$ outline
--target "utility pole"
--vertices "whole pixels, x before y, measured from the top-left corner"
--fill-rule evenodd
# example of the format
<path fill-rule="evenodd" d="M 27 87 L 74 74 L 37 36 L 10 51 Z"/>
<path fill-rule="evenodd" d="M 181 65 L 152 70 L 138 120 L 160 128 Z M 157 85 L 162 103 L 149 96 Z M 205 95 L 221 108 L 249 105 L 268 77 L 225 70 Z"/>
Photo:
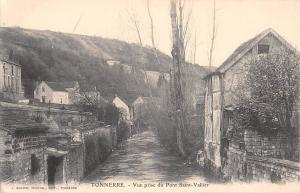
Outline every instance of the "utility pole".
<path fill-rule="evenodd" d="M 170 11 L 172 30 L 173 47 L 171 52 L 173 59 L 173 64 L 171 70 L 171 94 L 172 106 L 173 116 L 175 117 L 176 127 L 176 131 L 177 145 L 181 156 L 185 157 L 186 155 L 183 142 L 185 127 L 186 129 L 186 122 L 184 108 L 184 100 L 182 86 L 182 66 L 185 62 L 185 51 L 184 47 L 183 28 L 183 7 L 180 0 L 179 1 L 178 9 L 179 13 L 177 11 L 177 0 L 171 0 L 171 9 Z M 178 14 L 180 15 L 178 19 Z"/>

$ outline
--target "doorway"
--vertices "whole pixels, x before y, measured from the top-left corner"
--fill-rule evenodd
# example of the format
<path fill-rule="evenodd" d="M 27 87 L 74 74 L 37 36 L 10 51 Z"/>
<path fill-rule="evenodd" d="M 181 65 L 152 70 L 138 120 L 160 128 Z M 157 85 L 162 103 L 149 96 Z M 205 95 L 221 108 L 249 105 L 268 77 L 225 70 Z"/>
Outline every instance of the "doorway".
<path fill-rule="evenodd" d="M 50 186 L 54 186 L 63 182 L 63 158 L 62 156 L 58 157 L 54 156 L 48 156 L 47 161 L 47 166 L 48 184 Z"/>

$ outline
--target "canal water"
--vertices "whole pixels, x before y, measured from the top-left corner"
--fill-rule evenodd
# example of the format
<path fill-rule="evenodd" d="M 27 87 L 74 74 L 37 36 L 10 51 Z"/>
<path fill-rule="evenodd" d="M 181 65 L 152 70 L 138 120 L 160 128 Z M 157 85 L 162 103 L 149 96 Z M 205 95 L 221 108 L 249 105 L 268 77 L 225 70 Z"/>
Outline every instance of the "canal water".
<path fill-rule="evenodd" d="M 142 133 L 137 134 L 120 144 L 118 148 L 111 154 L 105 162 L 99 164 L 99 166 L 85 178 L 83 182 L 88 183 L 102 181 L 118 181 L 122 180 L 131 181 L 137 181 L 158 182 L 162 181 L 166 182 L 200 182 L 204 183 L 209 181 L 198 168 L 186 164 L 175 154 L 173 154 L 162 146 L 159 141 L 155 131 L 149 130 Z"/>

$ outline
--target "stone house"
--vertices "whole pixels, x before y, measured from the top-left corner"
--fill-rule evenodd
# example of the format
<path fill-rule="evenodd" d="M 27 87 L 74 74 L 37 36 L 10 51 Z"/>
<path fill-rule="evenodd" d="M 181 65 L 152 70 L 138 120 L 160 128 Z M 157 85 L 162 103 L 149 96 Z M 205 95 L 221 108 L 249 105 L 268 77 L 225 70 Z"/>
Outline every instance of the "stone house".
<path fill-rule="evenodd" d="M 23 90 L 21 80 L 21 66 L 18 64 L 7 60 L 1 59 L 0 62 L 0 98 L 15 100 L 18 100 L 23 98 Z"/>
<path fill-rule="evenodd" d="M 131 120 L 130 115 L 130 111 L 129 107 L 125 101 L 126 100 L 123 100 L 118 96 L 116 94 L 111 103 L 116 106 L 119 110 L 121 115 L 121 119 L 126 120 L 124 121 L 129 121 Z"/>
<path fill-rule="evenodd" d="M 1 121 L 0 130 L 0 177 L 2 182 L 40 183 L 44 183 L 46 179 L 44 173 L 47 166 L 44 160 L 45 155 L 46 141 L 46 137 L 47 127 L 33 120 L 29 119 L 25 119 L 21 116 L 11 114 L 6 111 L 0 110 L 0 117 Z"/>
<path fill-rule="evenodd" d="M 75 104 L 79 99 L 79 95 L 80 90 L 79 83 L 75 81 L 67 82 L 57 82 L 41 81 L 37 86 L 35 90 L 34 91 L 34 98 L 39 100 L 40 102 L 45 103 L 68 104 Z"/>
<path fill-rule="evenodd" d="M 99 162 L 104 160 L 116 145 L 116 128 L 105 125 L 101 122 L 97 122 L 92 114 L 52 108 L 50 113 L 48 107 L 43 107 L 19 104 L 0 102 L 0 182 L 30 184 L 35 183 L 53 186 L 60 184 L 69 184 L 78 183 L 85 175 L 99 164 Z M 59 123 L 63 120 L 69 121 L 71 117 L 72 123 L 65 125 Z"/>
<path fill-rule="evenodd" d="M 47 175 L 47 185 L 54 186 L 58 184 L 67 184 L 78 183 L 82 178 L 84 174 L 83 171 L 83 152 L 82 148 L 83 144 L 80 142 L 75 141 L 68 135 L 64 133 L 59 135 L 51 133 L 47 135 L 47 147 L 45 151 L 45 161 L 47 165 L 46 171 Z"/>
<path fill-rule="evenodd" d="M 242 174 L 248 166 L 241 164 L 246 162 L 248 154 L 252 154 L 258 157 L 277 157 L 285 150 L 288 138 L 284 133 L 280 133 L 274 138 L 267 138 L 256 132 L 246 131 L 235 140 L 228 143 L 226 139 L 226 135 L 228 128 L 232 127 L 233 115 L 233 111 L 236 104 L 236 100 L 235 96 L 238 84 L 243 84 L 243 78 L 249 67 L 248 65 L 251 58 L 259 56 L 257 55 L 272 53 L 278 51 L 282 48 L 285 48 L 298 54 L 298 51 L 294 48 L 275 31 L 272 29 L 267 29 L 253 38 L 242 44 L 224 61 L 222 65 L 213 72 L 205 77 L 206 82 L 205 107 L 205 120 L 204 149 L 208 163 L 217 171 L 224 169 L 225 162 L 224 161 L 225 157 L 229 159 L 228 162 L 231 162 L 231 170 L 233 167 L 235 171 L 231 173 Z M 299 125 L 295 127 L 299 129 Z M 228 151 L 227 155 L 224 154 Z"/>
<path fill-rule="evenodd" d="M 110 59 L 108 59 L 104 62 L 106 62 L 106 64 L 110 66 L 119 65 L 121 62 L 118 60 Z"/>

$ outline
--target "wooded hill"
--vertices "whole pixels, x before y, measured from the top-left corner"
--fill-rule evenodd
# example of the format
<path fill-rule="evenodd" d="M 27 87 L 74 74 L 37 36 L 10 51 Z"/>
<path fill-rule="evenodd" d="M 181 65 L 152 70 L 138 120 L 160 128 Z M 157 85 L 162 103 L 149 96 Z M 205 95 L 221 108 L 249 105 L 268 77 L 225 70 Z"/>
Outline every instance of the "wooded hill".
<path fill-rule="evenodd" d="M 103 96 L 111 96 L 117 94 L 130 102 L 140 95 L 148 95 L 147 86 L 141 76 L 133 76 L 132 74 L 124 73 L 121 68 L 107 65 L 106 60 L 112 59 L 139 69 L 163 72 L 169 72 L 170 65 L 173 61 L 169 56 L 159 51 L 158 56 L 160 61 L 160 65 L 157 64 L 152 48 L 140 47 L 140 46 L 113 39 L 109 39 L 93 36 L 78 35 L 49 31 L 32 30 L 19 28 L 12 28 L 0 27 L 0 50 L 1 56 L 22 64 L 22 80 L 24 87 L 26 97 L 32 97 L 36 80 L 61 81 L 79 81 L 82 87 L 89 85 L 97 86 Z M 189 65 L 193 67 L 193 74 L 198 74 L 200 79 L 208 72 L 207 69 L 198 65 Z"/>

